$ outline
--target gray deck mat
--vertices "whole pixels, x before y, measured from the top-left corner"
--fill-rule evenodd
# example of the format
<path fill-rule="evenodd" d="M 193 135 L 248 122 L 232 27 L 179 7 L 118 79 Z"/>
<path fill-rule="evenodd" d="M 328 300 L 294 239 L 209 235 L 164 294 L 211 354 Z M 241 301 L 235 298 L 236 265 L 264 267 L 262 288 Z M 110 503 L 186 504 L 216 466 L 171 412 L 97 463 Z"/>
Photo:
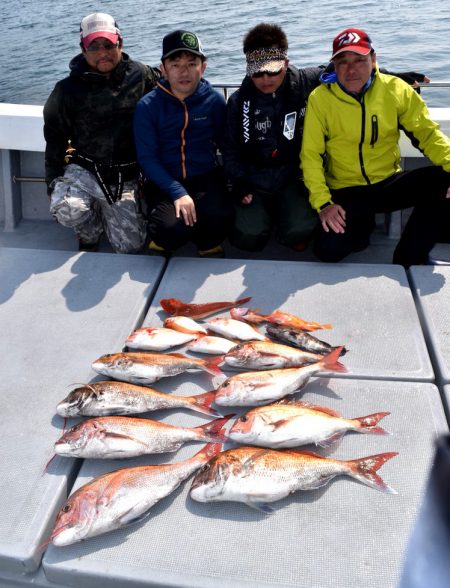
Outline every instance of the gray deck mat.
<path fill-rule="evenodd" d="M 418 306 L 423 318 L 423 326 L 426 338 L 430 346 L 430 354 L 435 362 L 437 381 L 443 383 L 450 383 L 450 266 L 412 266 L 409 271 Z"/>
<path fill-rule="evenodd" d="M 305 400 L 340 411 L 344 416 L 355 417 L 382 411 L 392 412 L 381 423 L 392 435 L 386 436 L 347 434 L 335 448 L 318 452 L 340 459 L 350 459 L 396 450 L 400 454 L 386 463 L 378 472 L 385 481 L 398 491 L 398 495 L 384 494 L 346 477 L 337 478 L 324 488 L 309 492 L 300 492 L 275 504 L 275 512 L 268 517 L 242 504 L 229 502 L 206 504 L 196 503 L 189 498 L 190 481 L 152 508 L 149 518 L 139 524 L 62 548 L 49 546 L 43 560 L 43 567 L 49 581 L 79 588 L 156 586 L 219 587 L 260 587 L 347 588 L 352 585 L 370 588 L 395 588 L 400 573 L 404 549 L 420 504 L 434 449 L 434 438 L 448 430 L 438 390 L 432 383 L 317 378 L 308 384 L 302 396 Z M 109 462 L 97 460 L 84 461 L 75 488 L 93 477 L 120 467 L 182 460 L 194 454 L 202 445 L 183 446 L 177 454 Z M 162 380 L 158 388 L 180 394 L 199 393 L 190 374 Z M 194 426 L 209 420 L 194 413 L 161 411 L 150 416 L 175 424 Z"/>
<path fill-rule="evenodd" d="M 167 316 L 158 305 L 160 298 L 178 298 L 186 302 L 206 302 L 218 300 L 234 300 L 248 296 L 253 296 L 248 306 L 259 309 L 263 314 L 279 309 L 319 323 L 332 323 L 333 329 L 315 331 L 316 336 L 334 345 L 345 345 L 350 352 L 342 359 L 349 371 L 336 377 L 434 381 L 434 374 L 404 268 L 395 265 L 325 264 L 306 262 L 290 262 L 223 260 L 206 260 L 201 264 L 192 259 L 172 259 L 169 264 L 146 320 L 146 324 L 158 324 Z"/>
<path fill-rule="evenodd" d="M 37 569 L 41 554 L 36 548 L 46 540 L 55 515 L 66 495 L 67 477 L 73 475 L 75 462 L 59 458 L 52 462 L 44 474 L 45 463 L 52 457 L 52 446 L 60 434 L 63 420 L 55 415 L 55 406 L 68 392 L 74 383 L 89 381 L 93 374 L 90 368 L 91 361 L 103 353 L 120 350 L 125 336 L 142 317 L 163 266 L 162 260 L 149 258 L 109 254 L 78 254 L 67 252 L 18 249 L 3 249 L 0 253 L 0 354 L 1 360 L 0 403 L 2 419 L 2 440 L 0 448 L 2 471 L 0 482 L 1 505 L 0 514 L 0 572 L 23 574 Z"/>
<path fill-rule="evenodd" d="M 449 426 L 450 424 L 450 385 L 447 385 L 443 387 L 443 399 L 446 412 L 448 418 Z"/>

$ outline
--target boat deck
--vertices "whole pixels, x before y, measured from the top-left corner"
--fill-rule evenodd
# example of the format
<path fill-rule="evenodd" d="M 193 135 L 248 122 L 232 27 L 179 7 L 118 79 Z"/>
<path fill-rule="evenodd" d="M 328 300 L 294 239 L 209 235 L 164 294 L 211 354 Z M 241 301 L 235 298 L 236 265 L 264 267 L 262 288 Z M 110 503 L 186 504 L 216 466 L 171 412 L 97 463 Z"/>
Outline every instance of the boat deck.
<path fill-rule="evenodd" d="M 309 247 L 304 253 L 294 252 L 272 241 L 262 252 L 247 254 L 225 243 L 226 259 L 199 259 L 193 246 L 186 246 L 169 259 L 147 255 L 115 255 L 104 238 L 99 253 L 78 253 L 75 235 L 49 218 L 46 191 L 39 179 L 43 174 L 42 108 L 0 104 L 0 290 L 0 355 L 1 359 L 0 406 L 2 414 L 0 534 L 0 586 L 51 588 L 135 588 L 151 586 L 213 588 L 397 588 L 410 536 L 425 493 L 427 479 L 433 464 L 436 439 L 450 431 L 450 243 L 438 243 L 431 254 L 449 265 L 414 267 L 407 271 L 390 263 L 400 229 L 399 214 L 387 229 L 381 216 L 370 247 L 338 264 L 318 263 Z M 175 297 L 192 302 L 236 299 L 252 295 L 251 306 L 266 314 L 278 308 L 313 321 L 333 323 L 333 328 L 317 335 L 333 345 L 344 344 L 349 350 L 342 360 L 349 370 L 346 374 L 320 373 L 298 397 L 354 417 L 381 411 L 392 413 L 381 424 L 392 434 L 385 436 L 347 434 L 339 444 L 321 453 L 342 460 L 385 452 L 399 452 L 378 473 L 399 495 L 385 495 L 344 476 L 317 490 L 297 493 L 275 504 L 275 512 L 268 517 L 240 503 L 198 504 L 189 498 L 190 480 L 155 506 L 144 522 L 66 547 L 46 546 L 57 513 L 70 493 L 96 475 L 119 467 L 180 461 L 194 454 L 201 446 L 190 443 L 174 454 L 115 461 L 55 459 L 46 467 L 63 427 L 63 420 L 55 414 L 55 407 L 77 383 L 98 379 L 90 365 L 99 355 L 120 351 L 131 330 L 142 325 L 160 325 L 165 317 L 158 304 L 162 297 Z M 205 374 L 190 373 L 156 382 L 156 389 L 189 396 L 210 390 L 219 383 Z M 175 424 L 195 426 L 210 420 L 205 416 L 185 411 L 161 411 L 144 416 Z M 430 561 L 425 550 L 411 560 L 413 577 L 426 575 Z M 450 132 L 450 108 L 437 117 Z M 408 159 L 410 146 L 401 147 Z"/>
<path fill-rule="evenodd" d="M 228 259 L 197 259 L 187 250 L 169 260 L 154 255 L 126 256 L 109 253 L 105 244 L 100 253 L 77 253 L 71 232 L 49 222 L 46 232 L 47 244 L 32 248 L 41 229 L 24 220 L 19 226 L 21 248 L 2 233 L 0 300 L 2 374 L 0 400 L 3 418 L 2 453 L 2 505 L 0 509 L 0 585 L 91 588 L 95 586 L 134 588 L 141 586 L 346 588 L 363 585 L 370 588 L 397 588 L 410 534 L 423 498 L 437 438 L 449 431 L 450 347 L 448 309 L 450 305 L 450 265 L 414 267 L 407 271 L 389 263 L 355 262 L 328 264 L 299 260 L 277 260 L 281 250 L 272 245 L 272 259 L 235 259 L 227 246 Z M 319 490 L 298 493 L 275 504 L 275 512 L 268 516 L 239 503 L 199 504 L 189 498 L 190 481 L 153 507 L 148 518 L 141 523 L 66 547 L 43 546 L 50 533 L 56 514 L 69 493 L 97 475 L 126 466 L 182 461 L 198 451 L 200 444 L 188 444 L 175 454 L 109 461 L 56 458 L 45 470 L 64 423 L 55 413 L 55 407 L 77 383 L 98 379 L 89 365 L 101 354 L 120 351 L 130 330 L 141 325 L 161 325 L 166 315 L 159 306 L 160 298 L 175 297 L 188 301 L 233 300 L 252 295 L 251 306 L 267 313 L 278 308 L 311 320 L 333 323 L 333 328 L 317 335 L 334 345 L 343 344 L 350 350 L 342 359 L 348 374 L 321 373 L 307 385 L 298 398 L 332 408 L 351 418 L 384 410 L 392 413 L 382 421 L 390 436 L 347 434 L 340 443 L 320 454 L 339 459 L 352 459 L 384 452 L 399 452 L 378 473 L 399 495 L 383 494 L 343 476 Z M 156 382 L 155 389 L 184 396 L 212 390 L 219 382 L 206 374 L 194 372 Z M 191 428 L 209 421 L 206 416 L 186 411 L 160 411 L 145 416 Z M 380 238 L 379 253 L 390 258 L 393 245 Z M 56 233 L 67 244 L 54 251 Z"/>
<path fill-rule="evenodd" d="M 51 220 L 28 220 L 22 219 L 13 231 L 0 230 L 0 247 L 27 248 L 48 250 L 77 251 L 78 243 L 72 231 Z M 377 220 L 377 226 L 371 238 L 371 244 L 369 248 L 363 251 L 351 254 L 345 259 L 345 263 L 369 263 L 388 264 L 392 262 L 392 256 L 398 239 L 389 236 L 384 215 L 378 215 Z M 310 246 L 303 252 L 298 252 L 277 243 L 275 239 L 271 239 L 265 249 L 260 252 L 246 252 L 233 247 L 229 242 L 225 242 L 224 246 L 226 258 L 233 259 L 262 259 L 286 261 L 318 261 L 314 255 Z M 450 243 L 438 243 L 431 253 L 432 257 L 450 263 Z M 187 245 L 175 253 L 174 257 L 195 257 L 197 254 L 194 245 Z M 99 252 L 112 253 L 112 248 L 104 236 L 100 243 Z"/>

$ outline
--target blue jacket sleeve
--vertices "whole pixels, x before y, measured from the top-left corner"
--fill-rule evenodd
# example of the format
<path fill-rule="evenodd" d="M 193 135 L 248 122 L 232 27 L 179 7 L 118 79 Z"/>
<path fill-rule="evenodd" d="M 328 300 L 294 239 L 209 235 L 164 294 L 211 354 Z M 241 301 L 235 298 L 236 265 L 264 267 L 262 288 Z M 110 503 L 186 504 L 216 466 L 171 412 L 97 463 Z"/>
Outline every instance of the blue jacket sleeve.
<path fill-rule="evenodd" d="M 186 189 L 170 175 L 161 161 L 159 154 L 161 152 L 159 143 L 160 141 L 158 129 L 158 116 L 157 109 L 152 107 L 150 102 L 145 99 L 141 99 L 137 105 L 134 117 L 134 131 L 137 159 L 143 171 L 145 178 L 153 182 L 170 197 L 175 200 L 187 194 Z"/>

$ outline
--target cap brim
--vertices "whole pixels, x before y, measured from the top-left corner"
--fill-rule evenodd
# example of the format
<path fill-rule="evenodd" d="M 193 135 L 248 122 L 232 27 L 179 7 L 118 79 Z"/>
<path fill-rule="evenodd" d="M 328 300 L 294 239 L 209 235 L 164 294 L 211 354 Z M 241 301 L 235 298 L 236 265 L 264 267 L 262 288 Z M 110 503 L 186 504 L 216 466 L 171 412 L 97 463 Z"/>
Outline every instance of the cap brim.
<path fill-rule="evenodd" d="M 283 67 L 285 63 L 285 59 L 281 60 L 274 60 L 266 61 L 261 64 L 261 62 L 249 63 L 247 65 L 247 75 L 251 76 L 259 72 L 275 73 L 280 71 Z"/>
<path fill-rule="evenodd" d="M 178 48 L 170 51 L 165 54 L 161 57 L 161 61 L 175 54 L 175 53 L 179 53 L 188 52 L 200 57 L 204 57 L 206 56 L 202 53 L 198 51 L 186 48 Z"/>
<path fill-rule="evenodd" d="M 109 32 L 100 32 L 100 31 L 91 34 L 85 37 L 83 37 L 83 46 L 88 47 L 92 42 L 93 41 L 98 38 L 104 38 L 115 44 L 118 42 L 119 35 Z"/>
<path fill-rule="evenodd" d="M 372 50 L 371 48 L 365 49 L 367 48 L 362 48 L 362 47 L 350 45 L 340 49 L 333 54 L 331 58 L 332 59 L 338 55 L 344 52 L 350 52 L 355 53 L 361 55 L 368 55 Z"/>

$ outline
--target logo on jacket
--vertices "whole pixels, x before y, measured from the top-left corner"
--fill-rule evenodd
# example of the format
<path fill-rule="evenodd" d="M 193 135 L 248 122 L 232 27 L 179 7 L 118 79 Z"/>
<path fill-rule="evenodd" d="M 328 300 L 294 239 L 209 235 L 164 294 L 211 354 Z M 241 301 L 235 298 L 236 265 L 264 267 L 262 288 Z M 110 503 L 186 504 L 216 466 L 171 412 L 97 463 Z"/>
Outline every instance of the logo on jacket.
<path fill-rule="evenodd" d="M 294 138 L 296 121 L 297 116 L 297 112 L 294 111 L 285 115 L 284 123 L 283 134 L 288 140 L 292 140 Z"/>
<path fill-rule="evenodd" d="M 244 142 L 247 143 L 250 139 L 250 134 L 249 130 L 250 122 L 249 114 L 250 110 L 250 101 L 244 101 L 243 104 L 243 132 Z"/>
<path fill-rule="evenodd" d="M 266 119 L 262 121 L 256 121 L 255 124 L 255 129 L 265 134 L 267 133 L 268 129 L 270 129 L 272 125 L 270 120 L 268 116 L 266 116 Z"/>

